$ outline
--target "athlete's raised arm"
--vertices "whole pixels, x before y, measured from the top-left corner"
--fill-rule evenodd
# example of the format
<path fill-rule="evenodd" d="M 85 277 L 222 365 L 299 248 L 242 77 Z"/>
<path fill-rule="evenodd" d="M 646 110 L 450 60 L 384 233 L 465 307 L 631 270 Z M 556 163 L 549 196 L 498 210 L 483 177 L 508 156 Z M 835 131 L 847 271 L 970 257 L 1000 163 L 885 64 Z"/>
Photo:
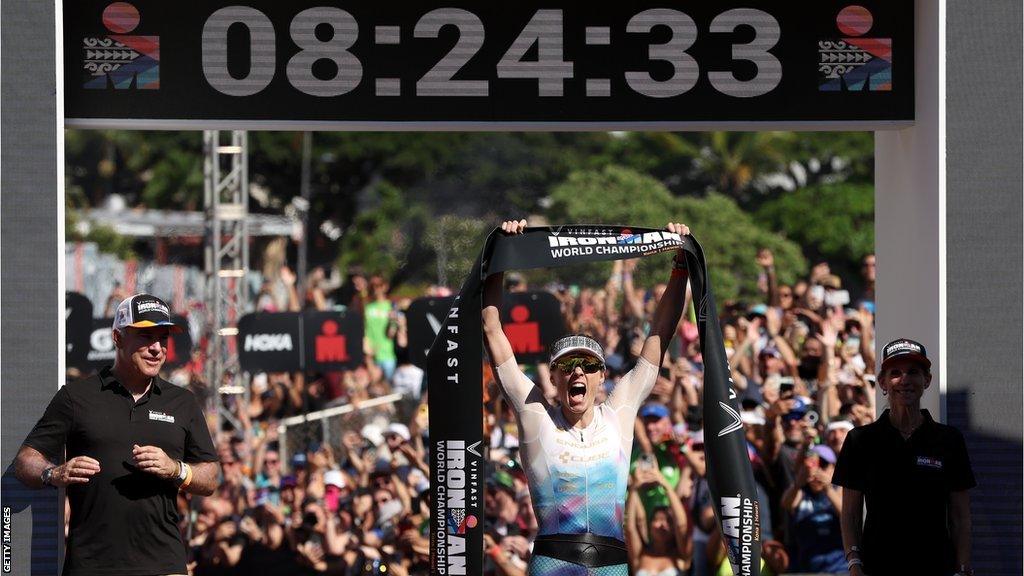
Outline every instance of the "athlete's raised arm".
<path fill-rule="evenodd" d="M 660 366 L 671 339 L 675 333 L 684 307 L 686 287 L 688 276 L 683 260 L 684 256 L 682 250 L 677 250 L 675 257 L 675 264 L 666 289 L 655 310 L 652 321 L 650 332 L 642 348 L 641 355 L 644 359 L 656 366 Z M 689 228 L 685 224 L 669 222 L 666 227 L 666 231 L 685 236 L 690 234 Z"/>
<path fill-rule="evenodd" d="M 641 360 L 616 386 L 609 399 L 610 405 L 617 410 L 626 407 L 631 407 L 631 411 L 624 411 L 619 414 L 623 426 L 631 426 L 633 419 L 641 404 L 651 392 L 656 381 L 657 373 L 670 341 L 676 330 L 684 308 L 686 287 L 688 275 L 684 264 L 681 264 L 683 256 L 681 249 L 676 254 L 676 263 L 672 271 L 667 287 L 658 303 L 653 316 L 650 331 L 642 347 L 640 356 Z M 664 230 L 684 236 L 690 234 L 689 228 L 683 224 L 669 223 Z"/>
<path fill-rule="evenodd" d="M 533 383 L 523 378 L 502 378 L 498 368 L 510 361 L 515 364 L 513 349 L 503 329 L 500 318 L 504 274 L 499 272 L 488 276 L 484 282 L 482 320 L 484 343 L 498 378 L 499 384 L 518 409 L 522 407 L 533 388 Z M 522 220 L 510 220 L 502 222 L 502 231 L 507 234 L 520 234 L 526 229 L 526 219 Z"/>

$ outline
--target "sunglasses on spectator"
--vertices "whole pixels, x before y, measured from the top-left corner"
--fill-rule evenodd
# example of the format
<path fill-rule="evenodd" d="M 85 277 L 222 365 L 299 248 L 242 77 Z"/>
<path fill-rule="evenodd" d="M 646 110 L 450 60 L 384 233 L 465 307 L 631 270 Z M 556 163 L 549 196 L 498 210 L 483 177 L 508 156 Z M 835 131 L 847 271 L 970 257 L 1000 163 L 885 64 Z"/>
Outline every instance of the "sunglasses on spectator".
<path fill-rule="evenodd" d="M 598 360 L 590 358 L 577 357 L 573 358 L 567 358 L 556 360 L 552 365 L 565 374 L 570 374 L 574 371 L 576 367 L 581 367 L 585 374 L 591 374 L 604 369 L 604 364 Z"/>

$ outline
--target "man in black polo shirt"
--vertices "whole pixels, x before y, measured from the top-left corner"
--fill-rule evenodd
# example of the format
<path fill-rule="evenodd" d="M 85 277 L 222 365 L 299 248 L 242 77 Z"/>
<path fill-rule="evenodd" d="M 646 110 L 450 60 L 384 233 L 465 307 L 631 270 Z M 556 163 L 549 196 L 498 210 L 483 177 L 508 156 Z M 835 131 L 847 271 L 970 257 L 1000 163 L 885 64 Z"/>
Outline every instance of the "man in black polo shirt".
<path fill-rule="evenodd" d="M 119 303 L 112 330 L 116 349 L 115 364 L 88 378 L 62 387 L 23 444 L 16 459 L 15 475 L 30 488 L 65 487 L 70 504 L 70 528 L 63 574 L 67 576 L 107 575 L 138 576 L 186 573 L 186 551 L 177 526 L 176 495 L 179 489 L 204 496 L 213 493 L 220 473 L 217 456 L 202 412 L 193 394 L 161 379 L 157 374 L 165 361 L 169 334 L 181 329 L 172 323 L 167 305 L 156 297 L 140 293 Z"/>
<path fill-rule="evenodd" d="M 922 345 L 912 340 L 898 339 L 884 346 L 879 384 L 891 405 L 875 422 L 849 431 L 833 474 L 833 483 L 843 487 L 841 528 L 851 576 L 917 575 L 948 576 L 955 573 L 970 575 L 970 519 L 968 489 L 976 486 L 963 437 L 956 429 L 933 421 L 928 412 L 920 409 L 920 398 L 931 381 L 930 362 Z M 866 502 L 867 517 L 862 513 Z"/>

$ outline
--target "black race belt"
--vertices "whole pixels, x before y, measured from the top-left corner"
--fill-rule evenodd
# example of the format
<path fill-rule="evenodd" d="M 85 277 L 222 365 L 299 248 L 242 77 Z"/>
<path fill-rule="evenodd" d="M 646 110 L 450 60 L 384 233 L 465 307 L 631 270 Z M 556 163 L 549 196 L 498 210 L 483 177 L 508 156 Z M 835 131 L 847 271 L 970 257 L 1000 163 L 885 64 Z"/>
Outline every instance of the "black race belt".
<path fill-rule="evenodd" d="M 537 536 L 534 542 L 533 554 L 570 562 L 593 568 L 622 564 L 626 564 L 628 560 L 625 543 L 615 538 L 599 536 L 591 533 L 581 534 L 561 534 L 541 535 Z"/>

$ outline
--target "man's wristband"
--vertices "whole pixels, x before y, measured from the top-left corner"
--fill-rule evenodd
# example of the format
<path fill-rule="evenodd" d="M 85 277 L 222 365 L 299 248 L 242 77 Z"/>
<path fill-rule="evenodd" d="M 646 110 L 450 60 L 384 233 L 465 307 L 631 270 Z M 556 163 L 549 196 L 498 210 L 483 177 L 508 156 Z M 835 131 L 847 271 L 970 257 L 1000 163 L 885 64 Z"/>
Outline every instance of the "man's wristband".
<path fill-rule="evenodd" d="M 851 555 L 857 554 L 855 555 L 859 556 L 860 555 L 861 549 L 856 545 L 852 545 L 849 550 L 846 554 L 846 559 L 849 560 Z"/>
<path fill-rule="evenodd" d="M 848 569 L 852 570 L 853 566 L 860 565 L 858 566 L 863 566 L 863 561 L 859 558 L 855 558 L 848 560 L 847 565 L 848 563 Z"/>
<path fill-rule="evenodd" d="M 190 466 L 182 461 L 179 461 L 179 472 L 176 480 L 179 490 L 183 490 L 191 483 L 192 477 L 192 470 Z"/>

